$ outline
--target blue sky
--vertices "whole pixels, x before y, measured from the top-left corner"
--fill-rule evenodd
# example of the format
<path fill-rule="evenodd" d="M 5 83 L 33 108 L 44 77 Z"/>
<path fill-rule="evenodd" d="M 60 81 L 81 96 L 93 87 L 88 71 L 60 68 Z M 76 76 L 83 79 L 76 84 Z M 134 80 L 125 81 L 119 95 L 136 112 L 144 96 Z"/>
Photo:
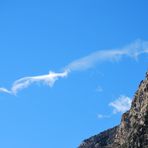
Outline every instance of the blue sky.
<path fill-rule="evenodd" d="M 148 69 L 147 62 L 148 54 L 148 33 L 147 8 L 148 2 L 145 0 L 138 1 L 124 0 L 105 0 L 79 0 L 71 1 L 65 0 L 61 1 L 57 0 L 53 1 L 39 0 L 11 1 L 0 1 L 0 17 L 1 21 L 0 26 L 0 66 L 1 70 L 0 77 L 0 140 L 0 147 L 9 148 L 75 148 L 80 144 L 82 140 L 120 123 L 121 113 L 129 107 L 130 101 L 138 87 L 140 81 L 144 78 L 146 70 Z"/>

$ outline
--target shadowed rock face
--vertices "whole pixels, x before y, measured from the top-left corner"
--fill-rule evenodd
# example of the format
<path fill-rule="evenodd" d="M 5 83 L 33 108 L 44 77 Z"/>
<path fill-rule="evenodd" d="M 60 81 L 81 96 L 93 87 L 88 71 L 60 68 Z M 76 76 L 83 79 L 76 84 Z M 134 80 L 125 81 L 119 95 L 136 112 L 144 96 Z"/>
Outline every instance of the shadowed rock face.
<path fill-rule="evenodd" d="M 112 144 L 114 141 L 114 139 L 116 135 L 117 129 L 118 131 L 118 126 L 117 126 L 113 128 L 112 128 L 100 133 L 100 134 L 94 136 L 88 139 L 83 141 L 81 145 L 80 144 L 79 148 L 111 148 Z"/>
<path fill-rule="evenodd" d="M 142 81 L 141 82 L 132 102 L 132 104 L 130 110 L 123 114 L 122 117 L 120 125 L 117 126 L 111 129 L 109 129 L 103 132 L 88 139 L 83 141 L 82 144 L 77 148 L 148 148 L 148 71 L 146 74 L 146 79 Z"/>

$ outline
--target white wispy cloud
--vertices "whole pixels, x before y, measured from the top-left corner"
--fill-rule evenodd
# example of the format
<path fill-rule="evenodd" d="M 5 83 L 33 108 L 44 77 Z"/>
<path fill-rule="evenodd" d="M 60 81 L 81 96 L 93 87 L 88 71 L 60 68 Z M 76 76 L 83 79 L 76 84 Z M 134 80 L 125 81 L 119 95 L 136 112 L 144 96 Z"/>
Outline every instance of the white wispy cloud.
<path fill-rule="evenodd" d="M 94 66 L 99 63 L 107 61 L 117 61 L 121 59 L 126 56 L 136 59 L 142 54 L 148 53 L 148 41 L 147 41 L 138 40 L 126 46 L 121 48 L 105 50 L 101 50 L 94 52 L 89 55 L 76 60 L 75 60 L 66 66 L 65 69 L 69 71 L 75 71 L 88 69 Z"/>
<path fill-rule="evenodd" d="M 120 112 L 123 113 L 130 109 L 131 105 L 132 99 L 127 96 L 123 95 L 122 94 L 119 98 L 114 101 L 110 103 L 109 102 L 109 106 L 112 106 L 113 108 L 113 113 L 115 114 Z"/>
<path fill-rule="evenodd" d="M 5 88 L 1 87 L 0 90 L 1 93 L 7 93 L 11 94 L 11 91 L 10 91 Z"/>
<path fill-rule="evenodd" d="M 12 94 L 17 94 L 17 92 L 25 88 L 26 88 L 32 84 L 32 83 L 41 82 L 51 87 L 52 87 L 56 80 L 58 80 L 60 78 L 66 77 L 68 73 L 69 72 L 65 71 L 62 73 L 49 72 L 49 74 L 45 75 L 36 76 L 28 77 L 24 77 L 15 81 L 12 86 L 10 90 L 7 89 L 2 87 L 0 88 L 0 92 Z"/>
<path fill-rule="evenodd" d="M 107 115 L 99 114 L 97 116 L 98 119 L 110 118 L 112 116 Z"/>
<path fill-rule="evenodd" d="M 97 86 L 96 91 L 99 92 L 103 92 L 103 88 L 101 86 Z"/>
<path fill-rule="evenodd" d="M 105 50 L 101 50 L 94 52 L 89 55 L 76 60 L 75 60 L 63 68 L 64 69 L 63 71 L 65 72 L 60 73 L 50 72 L 49 74 L 45 75 L 37 76 L 25 77 L 15 81 L 12 86 L 10 90 L 7 89 L 3 87 L 0 88 L 0 92 L 12 94 L 16 94 L 18 91 L 23 89 L 27 87 L 33 83 L 38 82 L 42 82 L 50 86 L 51 87 L 58 78 L 67 76 L 70 72 L 75 71 L 83 70 L 88 69 L 94 66 L 99 63 L 109 61 L 117 61 L 121 59 L 126 56 L 129 57 L 136 59 L 142 54 L 147 54 L 148 52 L 148 41 L 147 41 L 138 40 L 126 46 L 121 48 Z"/>

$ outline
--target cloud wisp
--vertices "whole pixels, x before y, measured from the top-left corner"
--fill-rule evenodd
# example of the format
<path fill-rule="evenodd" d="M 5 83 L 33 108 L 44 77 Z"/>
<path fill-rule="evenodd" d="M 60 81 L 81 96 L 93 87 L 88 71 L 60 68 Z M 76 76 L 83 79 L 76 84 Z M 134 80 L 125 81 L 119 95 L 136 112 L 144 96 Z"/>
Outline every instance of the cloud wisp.
<path fill-rule="evenodd" d="M 55 81 L 59 79 L 60 78 L 66 77 L 68 73 L 66 72 L 68 71 L 65 71 L 62 73 L 48 72 L 50 73 L 46 75 L 34 76 L 30 77 L 26 77 L 16 80 L 13 84 L 10 90 L 7 89 L 2 87 L 0 88 L 0 92 L 11 94 L 15 94 L 13 95 L 17 94 L 17 92 L 23 89 L 28 87 L 29 86 L 34 83 L 41 82 L 51 87 L 54 85 Z"/>
<path fill-rule="evenodd" d="M 110 103 L 109 102 L 109 106 L 113 107 L 113 113 L 115 114 L 121 112 L 119 113 L 123 113 L 130 109 L 131 105 L 132 99 L 124 95 L 121 95 L 118 99 Z"/>
<path fill-rule="evenodd" d="M 5 88 L 1 87 L 0 90 L 1 93 L 6 93 L 11 94 L 11 91 L 10 91 Z"/>
<path fill-rule="evenodd" d="M 101 50 L 94 52 L 89 55 L 73 61 L 63 68 L 64 69 L 63 72 L 59 73 L 51 72 L 49 74 L 45 75 L 37 76 L 25 77 L 15 81 L 12 86 L 10 90 L 7 89 L 3 87 L 0 88 L 0 92 L 3 93 L 15 94 L 19 91 L 29 86 L 33 83 L 40 82 L 42 82 L 50 86 L 50 87 L 53 86 L 53 85 L 58 78 L 62 78 L 68 75 L 69 75 L 70 72 L 84 70 L 94 67 L 97 64 L 102 62 L 111 61 L 116 61 L 120 60 L 124 57 L 130 57 L 136 59 L 142 54 L 148 54 L 148 41 L 146 41 L 138 40 L 126 46 L 121 48 L 105 50 Z"/>
<path fill-rule="evenodd" d="M 109 61 L 117 61 L 121 59 L 126 56 L 129 57 L 136 59 L 142 54 L 144 54 L 148 53 L 148 41 L 147 41 L 138 40 L 124 47 L 115 49 L 105 50 L 100 50 L 90 54 L 90 55 L 84 57 L 79 59 L 75 60 L 66 66 L 65 69 L 70 72 L 73 71 L 85 70 L 90 68 L 94 66 L 99 63 Z"/>
<path fill-rule="evenodd" d="M 110 118 L 112 116 L 107 115 L 99 114 L 97 116 L 98 119 Z"/>
<path fill-rule="evenodd" d="M 132 99 L 127 96 L 123 95 L 120 95 L 122 96 L 118 96 L 120 97 L 118 98 L 112 102 L 109 103 L 109 107 L 110 105 L 113 109 L 113 110 L 112 114 L 108 115 L 100 114 L 97 115 L 97 118 L 100 119 L 111 118 L 113 114 L 114 115 L 118 113 L 124 113 L 130 109 L 132 101 Z"/>
<path fill-rule="evenodd" d="M 101 86 L 97 86 L 96 91 L 97 92 L 101 93 L 102 91 L 103 93 L 103 88 Z"/>

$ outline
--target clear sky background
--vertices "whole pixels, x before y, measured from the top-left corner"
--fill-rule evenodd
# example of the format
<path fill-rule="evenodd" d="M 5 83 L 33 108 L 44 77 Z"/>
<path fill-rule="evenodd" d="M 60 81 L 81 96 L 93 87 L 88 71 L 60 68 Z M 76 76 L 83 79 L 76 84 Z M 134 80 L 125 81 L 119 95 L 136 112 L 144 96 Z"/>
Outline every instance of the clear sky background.
<path fill-rule="evenodd" d="M 34 76 L 48 74 L 48 71 L 61 72 L 64 67 L 75 60 L 80 59 L 94 52 L 102 50 L 105 51 L 113 49 L 119 49 L 134 42 L 138 39 L 144 42 L 148 40 L 148 8 L 148 0 L 67 0 L 23 0 L 4 1 L 0 0 L 0 6 L 0 87 L 5 87 L 9 89 L 15 80 L 28 76 Z M 126 56 L 116 61 L 108 61 L 99 63 L 94 65 L 90 68 L 85 70 L 76 70 L 70 73 L 67 77 L 59 79 L 52 88 L 42 83 L 33 84 L 27 88 L 18 92 L 16 96 L 5 93 L 0 93 L 0 148 L 75 148 L 85 139 L 106 129 L 119 124 L 122 112 L 113 112 L 114 108 L 108 105 L 122 96 L 132 98 L 138 87 L 140 81 L 145 78 L 145 73 L 148 68 L 148 54 L 141 55 L 136 59 Z"/>

